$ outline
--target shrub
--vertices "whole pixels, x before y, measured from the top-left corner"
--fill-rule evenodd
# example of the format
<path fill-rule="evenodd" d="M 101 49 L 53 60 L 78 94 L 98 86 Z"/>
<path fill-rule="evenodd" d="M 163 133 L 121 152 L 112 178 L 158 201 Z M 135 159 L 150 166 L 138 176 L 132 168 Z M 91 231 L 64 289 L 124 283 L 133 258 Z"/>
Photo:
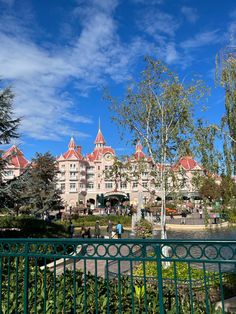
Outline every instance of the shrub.
<path fill-rule="evenodd" d="M 135 234 L 137 238 L 148 238 L 152 237 L 152 228 L 153 230 L 152 224 L 145 219 L 142 218 L 136 223 L 135 228 Z"/>
<path fill-rule="evenodd" d="M 131 225 L 131 216 L 125 216 L 111 215 L 107 216 L 101 215 L 89 215 L 85 216 L 79 216 L 78 219 L 73 220 L 73 223 L 75 227 L 83 227 L 81 226 L 89 227 L 93 227 L 98 219 L 99 221 L 100 226 L 107 226 L 109 220 L 111 220 L 113 224 L 114 225 L 115 225 L 119 222 L 125 227 L 130 227 Z"/>
<path fill-rule="evenodd" d="M 0 219 L 0 229 L 9 229 L 11 228 L 20 229 L 19 231 L 15 230 L 2 230 L 0 233 L 0 237 L 63 237 L 67 236 L 66 227 L 61 224 L 46 221 L 32 217 L 28 216 L 2 216 Z"/>

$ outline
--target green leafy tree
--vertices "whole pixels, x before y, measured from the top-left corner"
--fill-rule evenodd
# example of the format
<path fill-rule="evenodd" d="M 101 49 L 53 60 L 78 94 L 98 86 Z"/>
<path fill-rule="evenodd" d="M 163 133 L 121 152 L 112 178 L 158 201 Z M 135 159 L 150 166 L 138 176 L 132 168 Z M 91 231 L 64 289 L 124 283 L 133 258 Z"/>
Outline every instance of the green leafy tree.
<path fill-rule="evenodd" d="M 196 156 L 198 157 L 202 165 L 207 171 L 215 174 L 220 172 L 221 163 L 222 159 L 222 153 L 216 148 L 215 141 L 221 137 L 218 126 L 214 124 L 209 124 L 200 117 L 196 122 L 195 132 L 195 136 L 194 136 L 196 144 L 195 151 Z"/>
<path fill-rule="evenodd" d="M 104 175 L 106 179 L 113 180 L 115 184 L 114 189 L 115 192 L 117 192 L 119 188 L 119 184 L 122 182 L 126 182 L 130 180 L 130 178 L 129 174 L 131 170 L 131 165 L 126 157 L 118 159 L 117 157 L 113 157 L 113 162 L 112 167 L 109 168 L 104 171 Z"/>
<path fill-rule="evenodd" d="M 0 91 L 0 145 L 9 143 L 11 139 L 20 137 L 17 131 L 20 122 L 20 118 L 15 118 L 13 112 L 13 105 L 14 95 L 11 88 L 7 87 L 8 88 L 2 89 Z M 5 165 L 6 159 L 5 161 L 2 157 L 3 150 L 0 150 L 0 184 L 2 181 L 2 173 L 5 166 Z"/>
<path fill-rule="evenodd" d="M 0 191 L 0 202 L 2 206 L 6 208 L 13 209 L 17 216 L 21 206 L 25 206 L 30 204 L 30 200 L 28 188 L 28 183 L 30 179 L 30 175 L 28 167 L 21 175 L 17 177 L 2 184 Z"/>
<path fill-rule="evenodd" d="M 221 196 L 220 190 L 220 186 L 216 183 L 215 179 L 216 178 L 207 176 L 203 178 L 201 186 L 199 190 L 200 195 L 204 198 L 210 200 L 208 201 L 213 201 L 220 198 Z"/>
<path fill-rule="evenodd" d="M 222 123 L 221 128 L 224 144 L 223 144 L 226 168 L 225 170 L 227 175 L 230 176 L 233 174 L 236 175 L 236 118 L 236 47 L 227 47 L 220 53 L 220 61 L 217 55 L 216 62 L 216 74 L 218 74 L 220 65 L 220 77 L 219 81 L 225 90 L 225 114 L 222 118 Z"/>
<path fill-rule="evenodd" d="M 133 84 L 132 88 L 128 88 L 127 92 L 123 100 L 119 101 L 110 96 L 108 97 L 111 103 L 111 109 L 113 113 L 113 120 L 120 126 L 122 136 L 128 131 L 130 135 L 130 140 L 134 143 L 141 142 L 151 158 L 153 167 L 152 169 L 153 183 L 161 192 L 162 205 L 161 208 L 161 218 L 162 238 L 166 238 L 166 214 L 165 210 L 166 206 L 166 197 L 172 184 L 174 174 L 172 167 L 168 166 L 174 163 L 182 156 L 189 152 L 194 150 L 193 140 L 195 127 L 194 124 L 194 105 L 204 96 L 206 90 L 202 81 L 193 81 L 188 85 L 181 82 L 178 76 L 173 73 L 163 64 L 159 61 L 155 61 L 146 57 L 147 68 L 142 73 L 142 77 L 140 82 Z"/>
<path fill-rule="evenodd" d="M 53 209 L 59 209 L 61 206 L 61 200 L 60 193 L 56 186 L 56 178 L 58 171 L 58 167 L 56 163 L 56 159 L 48 152 L 44 154 L 36 153 L 36 157 L 32 159 L 32 162 L 28 184 L 28 194 L 30 199 L 30 203 L 34 206 L 34 213 L 41 213 L 45 211 L 49 211 Z"/>
<path fill-rule="evenodd" d="M 231 177 L 223 175 L 221 179 L 220 189 L 220 193 L 223 203 L 223 205 L 228 206 L 226 205 L 230 204 L 230 201 L 236 197 L 236 186 L 235 182 Z"/>

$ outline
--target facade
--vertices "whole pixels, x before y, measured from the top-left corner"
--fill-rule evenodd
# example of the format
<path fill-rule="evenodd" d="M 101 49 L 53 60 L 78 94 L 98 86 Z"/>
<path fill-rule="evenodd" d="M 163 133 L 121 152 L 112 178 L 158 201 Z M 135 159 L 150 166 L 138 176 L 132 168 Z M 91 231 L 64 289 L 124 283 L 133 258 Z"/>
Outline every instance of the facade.
<path fill-rule="evenodd" d="M 7 160 L 7 163 L 3 173 L 3 181 L 7 181 L 19 176 L 26 168 L 29 164 L 28 160 L 25 157 L 22 151 L 15 145 L 14 145 L 6 151 L 4 153 L 2 157 L 3 159 Z"/>
<path fill-rule="evenodd" d="M 135 206 L 139 203 L 144 204 L 154 199 L 161 198 L 161 192 L 154 183 L 150 174 L 154 168 L 158 172 L 160 165 L 154 164 L 149 156 L 146 156 L 140 143 L 137 143 L 134 154 L 128 159 L 131 166 L 129 180 L 124 180 L 122 176 L 116 177 L 109 175 L 109 170 L 111 170 L 116 156 L 115 150 L 111 147 L 107 146 L 100 127 L 94 142 L 94 148 L 92 152 L 84 156 L 81 151 L 81 146 L 77 146 L 73 137 L 69 140 L 68 150 L 57 159 L 59 171 L 57 182 L 57 186 L 61 191 L 62 198 L 66 207 L 74 207 L 80 204 L 87 205 L 91 207 L 104 207 L 108 203 L 112 206 L 128 201 Z M 193 176 L 197 173 L 204 176 L 204 169 L 190 156 L 186 156 L 181 158 L 175 165 L 171 166 L 172 170 L 177 173 L 178 180 L 182 183 L 178 190 L 184 195 L 189 196 L 196 194 L 192 181 Z M 7 159 L 8 163 L 4 175 L 4 182 L 20 175 L 29 164 L 21 151 L 14 145 L 4 153 L 3 158 Z M 132 174 L 140 163 L 145 165 L 141 173 L 138 177 Z"/>
<path fill-rule="evenodd" d="M 89 204 L 95 207 L 104 207 L 108 202 L 112 205 L 116 205 L 121 202 L 128 201 L 135 206 L 140 202 L 144 204 L 148 202 L 151 198 L 152 193 L 157 197 L 161 197 L 161 193 L 152 182 L 150 177 L 150 173 L 154 167 L 158 167 L 158 165 L 154 165 L 150 157 L 146 156 L 140 143 L 137 144 L 134 154 L 129 160 L 134 170 L 136 163 L 140 161 L 145 164 L 145 168 L 139 177 L 131 176 L 130 180 L 123 180 L 120 178 L 109 177 L 107 174 L 112 167 L 116 156 L 115 151 L 112 147 L 107 146 L 100 128 L 94 142 L 95 146 L 93 152 L 85 156 L 81 155 L 81 147 L 77 146 L 73 137 L 70 140 L 67 151 L 57 159 L 59 167 L 58 186 L 62 193 L 62 197 L 66 205 L 74 207 L 79 204 Z M 203 174 L 203 168 L 190 156 L 184 156 L 173 167 L 173 171 L 181 173 L 180 180 L 184 180 L 180 192 L 186 195 L 194 195 L 195 191 L 192 182 L 192 178 L 196 173 Z"/>

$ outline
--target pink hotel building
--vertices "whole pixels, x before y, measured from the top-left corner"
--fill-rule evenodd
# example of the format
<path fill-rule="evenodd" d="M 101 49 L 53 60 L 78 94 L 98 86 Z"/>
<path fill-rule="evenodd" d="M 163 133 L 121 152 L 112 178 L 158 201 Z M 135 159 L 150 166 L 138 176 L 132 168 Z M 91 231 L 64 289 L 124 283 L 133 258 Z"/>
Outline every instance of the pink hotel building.
<path fill-rule="evenodd" d="M 120 180 L 117 182 L 105 175 L 106 171 L 111 167 L 114 161 L 115 153 L 114 149 L 106 144 L 100 128 L 94 142 L 95 146 L 93 152 L 83 157 L 81 151 L 81 146 L 77 146 L 73 137 L 71 138 L 68 146 L 68 150 L 57 159 L 59 170 L 57 185 L 62 193 L 62 198 L 66 206 L 75 206 L 82 203 L 84 204 L 89 203 L 97 207 L 105 205 L 108 200 L 113 205 L 128 200 L 132 205 L 137 205 L 141 194 L 145 204 L 150 198 L 150 191 L 155 190 L 156 197 L 161 196 L 160 191 L 152 185 L 149 174 L 152 165 L 150 157 L 146 156 L 143 151 L 141 144 L 137 144 L 136 148 L 131 160 L 135 163 L 140 160 L 146 161 L 147 166 L 146 170 L 142 172 L 141 177 L 138 179 L 134 177 L 127 182 Z M 181 193 L 190 195 L 195 193 L 194 189 L 191 183 L 191 179 L 195 173 L 204 173 L 202 168 L 191 156 L 185 156 L 180 159 L 175 168 L 182 169 L 185 174 L 185 183 L 181 190 Z M 21 174 L 29 163 L 25 158 L 22 152 L 14 145 L 4 153 L 3 157 L 7 158 L 11 153 L 13 157 L 9 161 L 8 165 L 5 172 L 5 180 L 11 179 Z"/>

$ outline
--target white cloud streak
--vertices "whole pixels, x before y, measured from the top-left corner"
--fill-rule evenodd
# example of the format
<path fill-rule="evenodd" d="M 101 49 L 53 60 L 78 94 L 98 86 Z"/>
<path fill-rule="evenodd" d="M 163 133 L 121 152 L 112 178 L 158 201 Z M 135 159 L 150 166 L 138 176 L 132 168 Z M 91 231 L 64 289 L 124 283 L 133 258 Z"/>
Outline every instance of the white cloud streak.
<path fill-rule="evenodd" d="M 145 55 L 151 55 L 170 64 L 177 63 L 186 66 L 188 58 L 184 52 L 184 63 L 180 52 L 180 48 L 184 51 L 200 47 L 218 41 L 219 36 L 218 31 L 201 33 L 181 43 L 180 47 L 176 44 L 176 33 L 180 26 L 180 22 L 173 16 L 162 11 L 156 6 L 145 6 L 144 11 L 140 12 L 139 25 L 142 35 L 133 37 L 129 42 L 124 43 L 119 36 L 119 23 L 115 18 L 116 10 L 119 4 L 119 0 L 91 0 L 81 1 L 77 0 L 77 5 L 71 13 L 71 20 L 67 24 L 63 21 L 62 29 L 67 42 L 62 46 L 54 44 L 45 40 L 39 44 L 39 40 L 46 34 L 36 25 L 36 35 L 30 25 L 34 25 L 34 16 L 32 12 L 27 12 L 28 18 L 19 18 L 15 13 L 9 14 L 9 10 L 0 18 L 0 75 L 5 79 L 12 82 L 16 96 L 16 113 L 23 117 L 21 132 L 29 137 L 40 139 L 60 140 L 62 136 L 77 134 L 81 137 L 85 137 L 89 135 L 75 131 L 80 123 L 93 123 L 92 118 L 79 115 L 79 101 L 70 98 L 65 92 L 68 85 L 82 95 L 87 95 L 92 88 L 98 88 L 105 85 L 109 79 L 119 83 L 129 80 L 132 73 L 132 69 L 139 58 Z M 193 22 L 195 12 L 186 7 L 182 13 Z M 13 5 L 14 1 L 0 0 Z M 132 0 L 141 5 L 142 0 Z M 77 28 L 72 28 L 75 20 Z"/>
<path fill-rule="evenodd" d="M 219 43 L 221 40 L 221 38 L 218 30 L 213 30 L 215 31 L 208 31 L 196 34 L 195 36 L 182 42 L 180 45 L 183 49 L 194 49 L 209 45 L 211 45 L 215 43 Z"/>
<path fill-rule="evenodd" d="M 77 106 L 72 100 L 64 96 L 63 90 L 66 84 L 73 84 L 82 94 L 87 92 L 92 87 L 97 87 L 104 84 L 107 78 L 111 78 L 118 83 L 128 79 L 129 75 L 128 65 L 132 64 L 132 60 L 137 52 L 140 44 L 137 38 L 128 46 L 121 43 L 117 34 L 117 27 L 112 15 L 118 1 L 106 1 L 102 2 L 88 1 L 86 7 L 78 6 L 73 13 L 74 18 L 80 18 L 82 30 L 69 46 L 50 50 L 36 44 L 32 35 L 20 21 L 14 16 L 6 16 L 0 23 L 0 40 L 1 44 L 0 57 L 0 67 L 3 78 L 13 82 L 14 90 L 16 97 L 16 114 L 22 117 L 21 133 L 33 138 L 58 140 L 64 135 L 68 135 L 75 132 L 71 123 L 92 123 L 92 119 L 72 113 Z M 9 27 L 7 31 L 3 24 L 7 19 Z"/>

